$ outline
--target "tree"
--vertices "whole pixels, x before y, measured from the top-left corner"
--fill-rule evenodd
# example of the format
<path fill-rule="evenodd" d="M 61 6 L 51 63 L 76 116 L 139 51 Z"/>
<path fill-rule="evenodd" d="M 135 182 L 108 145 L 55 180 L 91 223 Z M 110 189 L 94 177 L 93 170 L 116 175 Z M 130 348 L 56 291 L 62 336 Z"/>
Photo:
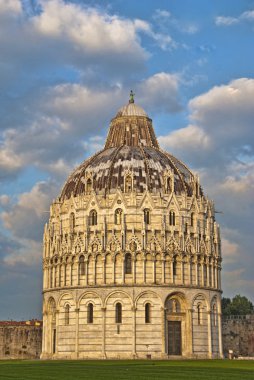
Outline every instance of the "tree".
<path fill-rule="evenodd" d="M 229 298 L 222 298 L 222 314 L 226 316 L 235 315 L 243 315 L 252 314 L 254 311 L 254 307 L 251 301 L 246 297 L 238 294 L 239 295 L 234 296 L 232 300 Z"/>

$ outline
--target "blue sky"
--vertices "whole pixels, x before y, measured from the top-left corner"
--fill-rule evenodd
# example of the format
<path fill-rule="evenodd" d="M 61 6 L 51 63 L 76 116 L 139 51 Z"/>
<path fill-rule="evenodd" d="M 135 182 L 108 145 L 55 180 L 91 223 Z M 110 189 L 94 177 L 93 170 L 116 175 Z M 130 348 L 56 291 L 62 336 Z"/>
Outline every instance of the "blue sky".
<path fill-rule="evenodd" d="M 217 214 L 222 231 L 223 263 L 223 287 L 225 297 L 240 293 L 253 299 L 254 280 L 253 275 L 254 257 L 253 248 L 254 164 L 254 83 L 253 72 L 254 50 L 254 0 L 198 0 L 144 1 L 18 0 L 0 0 L 0 275 L 1 297 L 0 319 L 16 319 L 41 317 L 41 266 L 43 226 L 47 219 L 50 202 L 59 194 L 64 182 L 75 166 L 102 146 L 110 120 L 116 113 L 118 108 L 127 102 L 130 89 L 134 89 L 136 100 L 153 119 L 154 127 L 161 146 L 183 160 L 191 169 L 199 174 L 206 194 L 215 201 L 217 210 L 224 214 Z"/>

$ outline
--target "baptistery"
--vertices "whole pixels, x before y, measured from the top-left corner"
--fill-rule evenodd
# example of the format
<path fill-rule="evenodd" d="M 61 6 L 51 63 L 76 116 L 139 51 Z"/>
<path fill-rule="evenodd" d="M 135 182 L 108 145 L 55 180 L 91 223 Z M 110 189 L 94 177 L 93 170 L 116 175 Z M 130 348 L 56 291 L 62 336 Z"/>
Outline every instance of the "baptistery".
<path fill-rule="evenodd" d="M 49 221 L 45 224 L 43 258 L 43 337 L 42 358 L 76 359 L 97 358 L 150 358 L 165 359 L 177 357 L 192 358 L 222 358 L 221 319 L 221 252 L 219 227 L 215 220 L 214 204 L 204 193 L 197 176 L 180 160 L 160 148 L 153 128 L 152 121 L 144 110 L 135 103 L 132 92 L 129 103 L 121 108 L 111 122 L 104 149 L 83 162 L 68 178 L 59 196 L 51 205 Z"/>

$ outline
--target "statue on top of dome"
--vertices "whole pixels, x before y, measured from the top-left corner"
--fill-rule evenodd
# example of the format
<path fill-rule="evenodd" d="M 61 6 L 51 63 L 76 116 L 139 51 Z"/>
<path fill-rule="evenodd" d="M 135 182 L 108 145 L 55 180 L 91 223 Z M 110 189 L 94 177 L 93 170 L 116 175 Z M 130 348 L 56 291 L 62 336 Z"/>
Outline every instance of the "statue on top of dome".
<path fill-rule="evenodd" d="M 130 94 L 129 104 L 130 103 L 134 103 L 134 95 L 135 95 L 131 89 Z"/>

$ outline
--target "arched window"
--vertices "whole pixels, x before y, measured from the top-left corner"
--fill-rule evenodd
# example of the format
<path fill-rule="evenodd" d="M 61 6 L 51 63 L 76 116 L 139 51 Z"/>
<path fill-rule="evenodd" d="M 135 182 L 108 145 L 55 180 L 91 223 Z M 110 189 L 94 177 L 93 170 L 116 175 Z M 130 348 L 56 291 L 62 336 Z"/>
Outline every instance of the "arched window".
<path fill-rule="evenodd" d="M 175 257 L 173 260 L 173 276 L 176 276 L 177 274 L 177 263 Z"/>
<path fill-rule="evenodd" d="M 192 228 L 194 225 L 194 213 L 191 213 L 190 222 Z"/>
<path fill-rule="evenodd" d="M 150 224 L 150 210 L 148 209 L 144 209 L 144 223 L 146 224 Z"/>
<path fill-rule="evenodd" d="M 115 224 L 120 225 L 122 224 L 122 213 L 123 215 L 122 209 L 118 208 L 117 210 L 116 208 L 115 215 Z"/>
<path fill-rule="evenodd" d="M 92 227 L 93 226 L 97 225 L 97 214 L 96 210 L 91 210 L 89 216 L 89 223 Z"/>
<path fill-rule="evenodd" d="M 145 323 L 151 323 L 151 305 L 150 303 L 146 303 L 145 306 Z"/>
<path fill-rule="evenodd" d="M 84 256 L 82 256 L 84 255 L 80 256 L 79 261 L 79 273 L 80 275 L 84 275 L 85 273 L 85 267 Z"/>
<path fill-rule="evenodd" d="M 86 194 L 89 194 L 87 195 L 91 194 L 92 188 L 92 181 L 89 177 L 89 179 L 87 179 L 86 184 Z"/>
<path fill-rule="evenodd" d="M 213 325 L 216 326 L 217 324 L 217 309 L 216 304 L 214 304 L 212 309 L 213 313 Z"/>
<path fill-rule="evenodd" d="M 70 215 L 70 231 L 73 232 L 74 232 L 75 224 L 75 215 L 76 214 L 72 213 Z"/>
<path fill-rule="evenodd" d="M 171 178 L 169 177 L 167 178 L 166 187 L 166 191 L 167 193 L 171 193 Z"/>
<path fill-rule="evenodd" d="M 91 303 L 89 303 L 87 309 L 87 323 L 93 323 L 93 304 Z"/>
<path fill-rule="evenodd" d="M 203 305 L 199 304 L 197 306 L 197 319 L 198 325 L 201 325 L 202 323 L 202 306 Z"/>
<path fill-rule="evenodd" d="M 115 309 L 115 323 L 122 323 L 122 305 L 121 303 L 117 303 Z"/>
<path fill-rule="evenodd" d="M 70 306 L 68 303 L 65 307 L 65 325 L 69 325 L 70 319 Z"/>
<path fill-rule="evenodd" d="M 131 274 L 132 272 L 132 257 L 130 253 L 127 253 L 125 256 L 125 274 Z"/>
<path fill-rule="evenodd" d="M 175 226 L 175 212 L 174 211 L 170 211 L 169 216 L 169 223 L 171 226 Z"/>
<path fill-rule="evenodd" d="M 125 179 L 125 191 L 126 193 L 130 193 L 132 190 L 132 179 L 130 175 L 127 175 Z"/>

